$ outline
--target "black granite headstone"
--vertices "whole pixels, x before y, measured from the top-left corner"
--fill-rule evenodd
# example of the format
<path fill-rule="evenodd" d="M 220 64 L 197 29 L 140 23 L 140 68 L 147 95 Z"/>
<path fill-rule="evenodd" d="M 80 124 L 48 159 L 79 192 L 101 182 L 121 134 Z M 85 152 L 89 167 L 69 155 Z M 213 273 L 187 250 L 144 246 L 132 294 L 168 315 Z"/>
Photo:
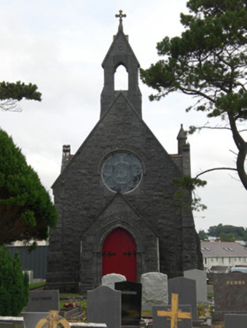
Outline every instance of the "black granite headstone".
<path fill-rule="evenodd" d="M 125 281 L 123 282 L 119 282 L 115 283 L 115 289 L 121 291 L 122 299 L 122 325 L 139 325 L 141 317 L 141 313 L 142 291 L 142 284 L 140 283 L 133 282 L 129 281 Z"/>

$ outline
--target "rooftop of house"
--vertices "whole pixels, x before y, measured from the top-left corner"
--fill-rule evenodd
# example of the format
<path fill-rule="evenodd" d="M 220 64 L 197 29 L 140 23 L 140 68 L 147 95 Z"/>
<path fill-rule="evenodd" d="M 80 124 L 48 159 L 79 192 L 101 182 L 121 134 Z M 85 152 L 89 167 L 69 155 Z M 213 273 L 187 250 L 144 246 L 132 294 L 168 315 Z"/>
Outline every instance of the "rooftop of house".
<path fill-rule="evenodd" d="M 209 242 L 201 241 L 201 250 L 204 258 L 205 257 L 247 257 L 247 247 L 235 242 Z"/>

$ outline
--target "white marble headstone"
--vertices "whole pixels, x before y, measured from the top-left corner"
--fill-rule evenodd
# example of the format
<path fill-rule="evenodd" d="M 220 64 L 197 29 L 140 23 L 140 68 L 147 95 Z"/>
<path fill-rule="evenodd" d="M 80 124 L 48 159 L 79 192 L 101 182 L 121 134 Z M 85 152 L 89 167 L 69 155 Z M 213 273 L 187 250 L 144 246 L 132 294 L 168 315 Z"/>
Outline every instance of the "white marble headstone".
<path fill-rule="evenodd" d="M 120 274 L 112 273 L 110 274 L 108 274 L 102 277 L 102 284 L 103 286 L 107 286 L 113 289 L 115 289 L 115 283 L 118 282 L 126 281 L 126 277 Z"/>
<path fill-rule="evenodd" d="M 150 273 L 146 273 L 141 276 L 142 290 L 142 308 L 143 310 L 147 310 L 152 309 L 152 306 L 168 305 L 168 288 L 167 275 L 162 273 L 156 272 L 148 272 Z"/>

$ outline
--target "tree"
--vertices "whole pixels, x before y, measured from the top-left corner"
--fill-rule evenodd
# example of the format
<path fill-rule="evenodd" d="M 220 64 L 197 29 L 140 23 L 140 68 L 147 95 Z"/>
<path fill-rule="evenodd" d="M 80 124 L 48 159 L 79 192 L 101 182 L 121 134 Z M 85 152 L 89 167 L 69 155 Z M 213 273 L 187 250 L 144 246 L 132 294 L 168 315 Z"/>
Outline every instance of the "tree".
<path fill-rule="evenodd" d="M 200 240 L 203 241 L 208 240 L 208 234 L 203 230 L 199 230 L 198 235 Z"/>
<path fill-rule="evenodd" d="M 16 253 L 13 258 L 5 246 L 1 246 L 0 249 L 0 316 L 18 316 L 21 311 L 28 301 L 29 290 L 29 286 L 28 275 L 22 273 L 21 265 L 19 256 L 20 255 Z"/>
<path fill-rule="evenodd" d="M 224 225 L 220 224 L 216 226 L 210 226 L 207 233 L 209 237 L 210 236 L 219 237 L 221 238 L 223 234 L 223 238 L 225 238 L 225 235 L 232 235 L 234 238 L 234 240 L 242 240 L 246 241 L 247 239 L 247 229 L 243 227 L 238 227 L 230 225 Z"/>
<path fill-rule="evenodd" d="M 235 242 L 235 238 L 234 234 L 230 233 L 221 233 L 219 237 L 220 237 L 221 242 Z"/>
<path fill-rule="evenodd" d="M 151 100 L 159 100 L 171 93 L 178 91 L 197 98 L 197 102 L 186 110 L 194 109 L 199 112 L 206 112 L 208 117 L 221 117 L 225 125 L 221 127 L 230 130 L 237 149 L 236 168 L 229 168 L 237 171 L 243 185 L 247 190 L 247 175 L 244 167 L 247 151 L 247 142 L 244 140 L 240 125 L 247 122 L 247 91 L 246 87 L 247 63 L 247 4 L 245 0 L 191 0 L 186 2 L 191 14 L 181 14 L 181 22 L 185 29 L 181 36 L 172 38 L 166 37 L 157 46 L 158 54 L 166 57 L 147 69 L 141 69 L 141 78 L 143 82 L 158 92 L 154 95 L 149 96 Z M 190 132 L 194 132 L 202 127 L 191 127 Z M 223 168 L 214 168 L 209 170 L 214 170 Z"/>
<path fill-rule="evenodd" d="M 19 106 L 18 107 L 18 102 L 24 98 L 28 100 L 34 100 L 41 101 L 41 93 L 37 91 L 37 86 L 30 83 L 27 85 L 19 81 L 15 83 L 1 82 L 0 83 L 0 108 L 4 111 L 12 110 L 16 111 L 20 111 L 21 110 Z"/>
<path fill-rule="evenodd" d="M 25 158 L 18 147 L 15 146 L 11 138 L 4 131 L 0 130 L 0 245 L 12 242 L 16 240 L 23 240 L 28 242 L 32 239 L 39 240 L 45 240 L 48 236 L 48 229 L 55 226 L 57 218 L 57 213 L 55 207 L 52 203 L 49 194 L 42 185 L 36 173 L 31 167 L 27 165 Z"/>

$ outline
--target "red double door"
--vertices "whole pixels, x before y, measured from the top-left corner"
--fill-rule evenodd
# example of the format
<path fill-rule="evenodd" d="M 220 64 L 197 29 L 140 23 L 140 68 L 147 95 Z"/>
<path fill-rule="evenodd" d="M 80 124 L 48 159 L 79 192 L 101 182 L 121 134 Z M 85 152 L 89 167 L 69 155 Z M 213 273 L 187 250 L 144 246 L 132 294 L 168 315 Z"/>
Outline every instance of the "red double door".
<path fill-rule="evenodd" d="M 125 230 L 121 228 L 117 228 L 110 233 L 106 238 L 103 245 L 102 256 L 102 276 L 112 273 L 116 273 L 124 275 L 128 281 L 136 281 L 137 277 L 136 251 L 136 245 L 135 241 L 131 235 Z"/>

